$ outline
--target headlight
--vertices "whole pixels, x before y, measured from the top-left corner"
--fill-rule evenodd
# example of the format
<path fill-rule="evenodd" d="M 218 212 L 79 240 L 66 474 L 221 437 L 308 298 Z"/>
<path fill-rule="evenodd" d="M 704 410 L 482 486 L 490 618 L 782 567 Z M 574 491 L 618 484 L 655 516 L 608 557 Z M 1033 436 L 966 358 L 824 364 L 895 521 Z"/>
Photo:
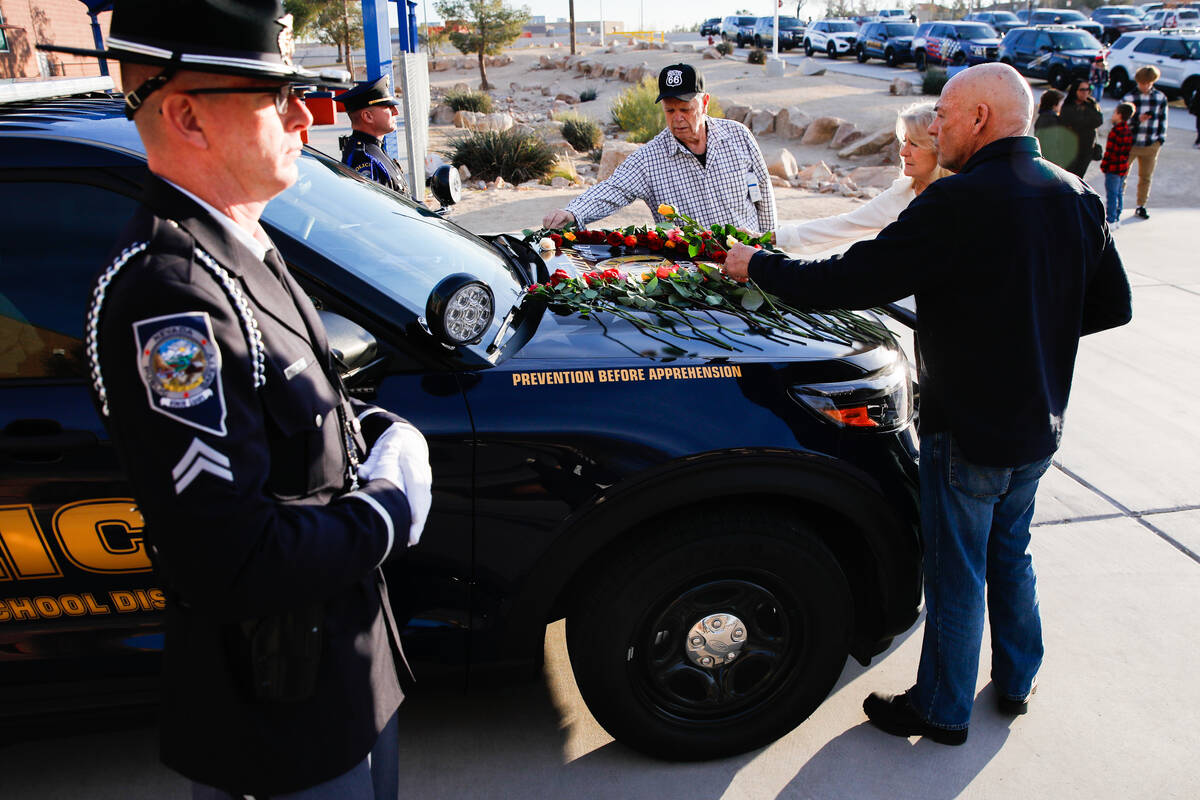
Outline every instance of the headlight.
<path fill-rule="evenodd" d="M 426 305 L 426 315 L 431 332 L 445 343 L 456 346 L 478 342 L 491 323 L 495 312 L 494 294 L 487 285 L 473 276 L 463 273 L 449 276 L 441 281 L 431 293 Z"/>
<path fill-rule="evenodd" d="M 427 179 L 427 183 L 431 188 L 435 197 L 442 207 L 447 207 L 458 202 L 461 196 L 461 180 L 457 169 L 450 165 L 442 165 Z"/>
<path fill-rule="evenodd" d="M 1070 61 L 1072 65 L 1080 66 L 1089 65 L 1092 60 L 1085 57 L 1072 57 Z"/>
<path fill-rule="evenodd" d="M 972 46 L 971 51 L 972 55 L 982 56 L 986 54 L 986 48 L 982 46 Z"/>
<path fill-rule="evenodd" d="M 863 432 L 880 433 L 895 431 L 907 426 L 912 416 L 912 394 L 906 359 L 900 357 L 891 365 L 854 380 L 824 384 L 809 384 L 791 387 L 792 396 L 824 420 L 840 427 Z"/>

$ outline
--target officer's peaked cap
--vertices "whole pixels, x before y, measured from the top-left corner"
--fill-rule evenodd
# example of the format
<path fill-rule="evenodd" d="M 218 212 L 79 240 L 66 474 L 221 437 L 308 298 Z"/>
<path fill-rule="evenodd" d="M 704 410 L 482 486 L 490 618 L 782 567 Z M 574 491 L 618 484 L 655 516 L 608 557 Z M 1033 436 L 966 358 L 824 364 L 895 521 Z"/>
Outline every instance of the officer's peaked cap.
<path fill-rule="evenodd" d="M 392 94 L 390 86 L 390 76 L 385 75 L 373 81 L 360 82 L 351 89 L 336 96 L 335 100 L 343 104 L 347 112 L 351 113 L 365 108 L 377 106 L 397 106 L 398 102 Z"/>

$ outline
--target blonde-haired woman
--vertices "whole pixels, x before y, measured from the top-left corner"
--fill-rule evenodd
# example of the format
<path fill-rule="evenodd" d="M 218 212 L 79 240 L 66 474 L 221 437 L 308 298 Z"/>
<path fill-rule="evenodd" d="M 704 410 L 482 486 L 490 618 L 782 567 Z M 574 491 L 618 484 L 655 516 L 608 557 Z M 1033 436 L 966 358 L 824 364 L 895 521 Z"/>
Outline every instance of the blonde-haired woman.
<path fill-rule="evenodd" d="M 840 215 L 805 221 L 780 221 L 775 234 L 776 244 L 784 250 L 799 253 L 824 252 L 872 236 L 897 219 L 899 215 L 929 184 L 951 173 L 938 165 L 935 142 L 927 131 L 935 116 L 934 104 L 929 101 L 911 105 L 900 112 L 896 124 L 896 134 L 901 146 L 902 173 L 888 189 L 860 207 Z"/>

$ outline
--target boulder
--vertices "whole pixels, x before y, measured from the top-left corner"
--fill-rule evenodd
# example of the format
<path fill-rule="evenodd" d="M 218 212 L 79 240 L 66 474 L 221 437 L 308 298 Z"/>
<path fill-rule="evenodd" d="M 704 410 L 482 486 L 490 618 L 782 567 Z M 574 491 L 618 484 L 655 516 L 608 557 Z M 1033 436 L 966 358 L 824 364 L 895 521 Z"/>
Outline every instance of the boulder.
<path fill-rule="evenodd" d="M 555 94 L 555 88 L 549 84 L 544 86 L 540 87 L 541 94 L 544 96 L 550 96 Z"/>
<path fill-rule="evenodd" d="M 613 64 L 604 64 L 602 75 L 606 78 L 611 78 L 615 76 L 617 71 L 617 65 Z"/>
<path fill-rule="evenodd" d="M 553 69 L 554 65 L 551 59 L 548 55 L 543 54 L 539 56 L 538 69 Z"/>
<path fill-rule="evenodd" d="M 688 42 L 677 42 L 671 44 L 670 49 L 674 52 L 683 52 L 690 53 L 695 52 L 695 44 Z"/>
<path fill-rule="evenodd" d="M 549 181 L 552 188 L 566 188 L 571 185 L 571 181 L 564 177 L 560 176 L 555 176 Z"/>
<path fill-rule="evenodd" d="M 833 181 L 834 176 L 832 171 L 822 160 L 815 164 L 807 167 L 799 172 L 797 176 L 805 185 L 809 184 Z"/>
<path fill-rule="evenodd" d="M 803 76 L 819 76 L 825 74 L 827 68 L 813 58 L 807 58 L 802 62 L 801 69 Z"/>
<path fill-rule="evenodd" d="M 897 77 L 891 83 L 889 87 L 890 94 L 898 96 L 906 96 L 916 94 L 916 87 L 907 77 Z"/>
<path fill-rule="evenodd" d="M 468 167 L 464 164 L 457 168 L 460 176 L 460 179 L 463 185 L 467 185 L 467 181 L 471 178 L 471 173 Z"/>
<path fill-rule="evenodd" d="M 862 138 L 839 151 L 838 155 L 842 158 L 848 158 L 874 154 L 879 152 L 886 146 L 896 140 L 894 127 L 888 127 L 877 132 L 871 136 Z"/>
<path fill-rule="evenodd" d="M 793 106 L 782 109 L 776 114 L 775 123 L 775 133 L 780 137 L 792 139 L 801 138 L 812 121 L 810 117 L 797 107 Z"/>
<path fill-rule="evenodd" d="M 508 113 L 496 113 L 488 114 L 466 111 L 460 111 L 455 114 L 453 122 L 456 127 L 462 128 L 473 131 L 505 131 L 511 129 L 515 123 Z"/>
<path fill-rule="evenodd" d="M 565 113 L 571 110 L 571 104 L 561 99 L 555 99 L 552 104 L 550 111 L 551 118 L 555 118 L 559 114 Z"/>
<path fill-rule="evenodd" d="M 861 189 L 871 188 L 884 189 L 890 187 L 899 174 L 896 168 L 891 166 L 864 166 L 852 170 L 846 177 Z"/>
<path fill-rule="evenodd" d="M 725 118 L 740 122 L 744 122 L 746 116 L 751 110 L 748 106 L 737 104 L 732 104 L 724 108 Z"/>
<path fill-rule="evenodd" d="M 563 138 L 559 132 L 551 135 L 543 134 L 542 137 L 548 146 L 557 154 L 561 156 L 574 156 L 576 152 L 572 145 Z"/>
<path fill-rule="evenodd" d="M 786 63 L 783 59 L 775 57 L 768 57 L 765 65 L 766 75 L 768 78 L 775 77 L 781 77 L 785 74 Z"/>
<path fill-rule="evenodd" d="M 861 131 L 851 122 L 843 122 L 837 129 L 829 144 L 831 148 L 839 150 L 851 143 L 860 139 L 866 135 Z"/>
<path fill-rule="evenodd" d="M 781 188 L 791 188 L 791 185 L 789 181 L 776 175 L 770 175 L 770 181 L 773 186 Z"/>
<path fill-rule="evenodd" d="M 756 110 L 750 112 L 747 116 L 745 123 L 756 136 L 766 134 L 774 131 L 775 119 L 775 114 L 768 110 Z"/>
<path fill-rule="evenodd" d="M 580 97 L 578 94 L 566 92 L 559 92 L 556 96 L 556 101 L 561 101 L 573 105 L 581 103 Z"/>
<path fill-rule="evenodd" d="M 832 140 L 835 134 L 844 121 L 836 117 L 820 117 L 809 123 L 801 140 L 802 145 L 816 145 L 825 144 Z"/>
<path fill-rule="evenodd" d="M 470 87 L 467 83 L 463 82 L 456 82 L 452 88 L 452 91 L 459 92 L 466 92 L 470 91 Z"/>
<path fill-rule="evenodd" d="M 703 59 L 718 60 L 724 56 L 714 47 L 707 47 L 702 52 Z"/>
<path fill-rule="evenodd" d="M 790 151 L 785 148 L 782 149 L 777 157 L 768 163 L 767 168 L 769 174 L 788 180 L 798 175 L 799 168 L 795 158 Z"/>
<path fill-rule="evenodd" d="M 468 126 L 466 121 L 469 117 L 473 120 L 475 112 L 462 110 L 455 112 L 451 123 L 458 128 L 467 128 Z"/>
<path fill-rule="evenodd" d="M 604 180 L 611 176 L 614 170 L 631 154 L 641 145 L 625 141 L 615 140 L 605 142 L 602 152 L 597 179 Z"/>
<path fill-rule="evenodd" d="M 438 104 L 434 109 L 432 115 L 432 124 L 443 125 L 453 124 L 455 119 L 456 113 L 454 109 L 448 105 L 444 104 Z"/>

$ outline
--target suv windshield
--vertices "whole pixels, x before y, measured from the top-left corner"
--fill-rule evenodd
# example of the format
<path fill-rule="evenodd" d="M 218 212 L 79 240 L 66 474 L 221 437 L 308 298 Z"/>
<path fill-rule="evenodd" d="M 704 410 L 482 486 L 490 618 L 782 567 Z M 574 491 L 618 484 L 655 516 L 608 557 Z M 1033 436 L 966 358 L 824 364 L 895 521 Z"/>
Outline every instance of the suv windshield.
<path fill-rule="evenodd" d="M 1088 18 L 1080 12 L 1072 10 L 1060 10 L 1053 13 L 1056 16 L 1065 21 L 1087 21 Z"/>
<path fill-rule="evenodd" d="M 1019 21 L 1015 14 L 1008 12 L 992 12 L 992 20 L 998 22 L 1015 22 Z"/>
<path fill-rule="evenodd" d="M 494 249 L 426 209 L 408 201 L 374 183 L 349 176 L 335 160 L 308 149 L 297 162 L 299 177 L 295 184 L 268 204 L 262 217 L 266 223 L 301 242 L 418 314 L 423 312 L 430 292 L 443 278 L 458 272 L 473 274 L 488 284 L 495 294 L 497 316 L 502 317 L 520 297 L 524 280 L 513 267 Z"/>
<path fill-rule="evenodd" d="M 886 33 L 890 36 L 910 36 L 914 34 L 917 26 L 909 23 L 888 23 L 886 26 Z"/>
<path fill-rule="evenodd" d="M 1193 60 L 1200 59 L 1200 39 L 1192 39 L 1190 40 L 1182 40 L 1187 52 L 1187 58 Z"/>
<path fill-rule="evenodd" d="M 858 26 L 852 22 L 828 22 L 828 32 L 855 32 L 858 30 Z"/>
<path fill-rule="evenodd" d="M 1051 34 L 1051 38 L 1055 47 L 1061 50 L 1092 50 L 1099 49 L 1103 46 L 1089 33 L 1081 31 L 1077 32 L 1056 32 Z"/>
<path fill-rule="evenodd" d="M 958 33 L 961 38 L 976 39 L 995 38 L 995 33 L 990 27 L 984 24 L 969 24 L 963 24 L 955 25 L 954 30 Z"/>
<path fill-rule="evenodd" d="M 737 17 L 737 24 L 740 26 L 751 26 L 755 24 L 757 18 L 752 16 Z"/>
<path fill-rule="evenodd" d="M 802 28 L 803 26 L 799 19 L 792 17 L 779 17 L 779 25 L 781 30 L 793 30 Z"/>

